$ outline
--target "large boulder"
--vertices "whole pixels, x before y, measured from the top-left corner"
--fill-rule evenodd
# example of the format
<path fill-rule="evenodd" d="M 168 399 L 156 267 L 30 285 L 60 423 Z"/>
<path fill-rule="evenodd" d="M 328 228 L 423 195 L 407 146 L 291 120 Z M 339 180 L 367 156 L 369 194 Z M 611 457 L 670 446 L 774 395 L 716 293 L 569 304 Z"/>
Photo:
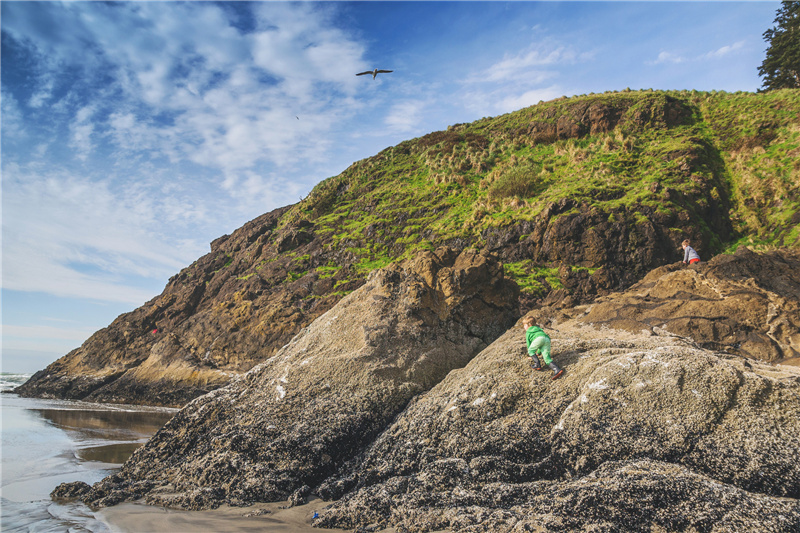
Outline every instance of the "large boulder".
<path fill-rule="evenodd" d="M 800 364 L 800 249 L 782 249 L 758 254 L 741 247 L 735 254 L 716 256 L 708 262 L 690 266 L 679 263 L 655 269 L 628 290 L 599 298 L 595 303 L 567 312 L 586 323 L 637 332 L 661 329 L 692 339 L 701 346 L 766 361 Z"/>
<path fill-rule="evenodd" d="M 793 367 L 775 367 L 728 354 L 706 350 L 681 336 L 634 334 L 618 330 L 594 328 L 572 320 L 548 329 L 552 336 L 554 359 L 566 369 L 565 377 L 552 382 L 549 372 L 533 372 L 525 355 L 522 328 L 516 328 L 503 335 L 462 369 L 451 372 L 441 383 L 412 403 L 376 441 L 320 486 L 317 493 L 333 502 L 313 523 L 318 526 L 352 528 L 374 524 L 417 533 L 444 529 L 473 532 L 571 531 L 796 531 L 800 525 L 800 467 L 795 457 L 800 444 L 800 370 Z"/>
<path fill-rule="evenodd" d="M 148 503 L 188 509 L 212 508 L 224 502 L 234 505 L 287 499 L 298 502 L 312 489 L 373 440 L 414 397 L 434 386 L 452 370 L 463 366 L 511 326 L 518 317 L 516 284 L 503 278 L 502 266 L 490 256 L 470 250 L 459 253 L 445 247 L 372 273 L 365 284 L 311 324 L 271 358 L 227 386 L 192 401 L 126 462 L 120 472 L 96 484 L 85 500 L 96 507 L 144 497 Z"/>

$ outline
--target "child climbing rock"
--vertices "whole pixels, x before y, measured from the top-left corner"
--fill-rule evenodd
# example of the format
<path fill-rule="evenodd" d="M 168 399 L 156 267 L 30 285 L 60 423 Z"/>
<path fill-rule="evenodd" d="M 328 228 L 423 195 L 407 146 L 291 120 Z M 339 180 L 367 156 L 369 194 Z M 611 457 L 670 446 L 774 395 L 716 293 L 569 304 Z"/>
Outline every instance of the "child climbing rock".
<path fill-rule="evenodd" d="M 687 239 L 682 242 L 682 247 L 684 250 L 684 256 L 683 263 L 693 264 L 700 262 L 700 258 L 698 253 L 690 246 L 690 241 Z"/>
<path fill-rule="evenodd" d="M 526 317 L 523 321 L 523 327 L 525 331 L 525 335 L 528 354 L 532 360 L 532 364 L 535 370 L 541 371 L 545 369 L 537 356 L 541 354 L 546 364 L 553 370 L 554 374 L 551 379 L 555 380 L 559 378 L 564 374 L 564 370 L 560 368 L 552 359 L 550 354 L 551 340 L 549 336 L 539 327 L 534 325 L 534 320 L 530 317 Z"/>

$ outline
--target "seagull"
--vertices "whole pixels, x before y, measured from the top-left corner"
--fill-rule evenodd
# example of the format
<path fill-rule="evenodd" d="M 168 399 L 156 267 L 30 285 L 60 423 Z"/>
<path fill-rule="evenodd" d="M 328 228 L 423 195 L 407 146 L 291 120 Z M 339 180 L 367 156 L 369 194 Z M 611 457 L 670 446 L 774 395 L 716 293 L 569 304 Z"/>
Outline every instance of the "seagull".
<path fill-rule="evenodd" d="M 375 79 L 378 73 L 390 73 L 394 71 L 390 70 L 380 70 L 376 68 L 375 70 L 358 73 L 355 75 L 358 76 L 371 74 L 373 77 L 373 79 Z"/>

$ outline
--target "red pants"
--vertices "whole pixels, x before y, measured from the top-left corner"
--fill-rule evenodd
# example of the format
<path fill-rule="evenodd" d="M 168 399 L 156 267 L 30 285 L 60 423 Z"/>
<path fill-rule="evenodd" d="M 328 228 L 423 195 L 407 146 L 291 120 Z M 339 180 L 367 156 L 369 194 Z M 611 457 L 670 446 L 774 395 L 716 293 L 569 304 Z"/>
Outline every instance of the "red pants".
<path fill-rule="evenodd" d="M 700 262 L 700 259 L 694 258 L 689 261 L 689 264 L 692 264 Z"/>

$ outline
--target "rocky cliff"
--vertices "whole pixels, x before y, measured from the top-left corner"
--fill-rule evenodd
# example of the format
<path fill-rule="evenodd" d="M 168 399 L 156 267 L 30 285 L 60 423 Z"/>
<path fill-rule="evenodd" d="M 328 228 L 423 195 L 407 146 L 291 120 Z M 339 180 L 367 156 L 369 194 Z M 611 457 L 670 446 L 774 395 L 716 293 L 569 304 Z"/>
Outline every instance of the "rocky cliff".
<path fill-rule="evenodd" d="M 566 376 L 555 382 L 530 368 L 521 348 L 521 329 L 511 330 L 476 357 L 465 369 L 451 372 L 443 382 L 413 403 L 369 448 L 316 490 L 326 499 L 339 499 L 321 512 L 314 525 L 349 529 L 373 524 L 414 532 L 444 530 L 476 532 L 570 531 L 794 531 L 800 524 L 800 470 L 794 457 L 800 441 L 800 371 L 792 367 L 779 370 L 763 364 L 744 365 L 742 359 L 699 349 L 677 337 L 633 335 L 565 324 L 548 329 L 553 338 L 554 357 L 566 370 Z"/>
<path fill-rule="evenodd" d="M 759 254 L 741 247 L 736 253 L 719 255 L 708 262 L 689 266 L 679 263 L 657 268 L 623 293 L 615 293 L 599 298 L 590 304 L 567 309 L 544 306 L 533 312 L 544 323 L 570 317 L 587 324 L 638 333 L 657 334 L 664 332 L 692 339 L 699 346 L 758 360 L 800 366 L 800 250 L 786 249 Z"/>
<path fill-rule="evenodd" d="M 373 444 L 316 490 L 324 498 L 337 501 L 322 512 L 315 525 L 331 527 L 392 526 L 403 532 L 445 530 L 477 532 L 562 531 L 795 531 L 800 525 L 800 469 L 793 458 L 800 442 L 800 371 L 795 367 L 766 365 L 738 355 L 701 348 L 700 344 L 769 356 L 777 343 L 796 351 L 800 282 L 796 250 L 759 255 L 744 251 L 701 266 L 657 269 L 629 291 L 604 297 L 600 303 L 561 313 L 541 309 L 531 313 L 549 325 L 555 360 L 567 369 L 567 376 L 555 382 L 526 365 L 519 328 L 510 330 L 470 362 L 413 403 Z M 723 345 L 727 336 L 710 337 L 714 328 L 685 329 L 689 317 L 700 323 L 721 322 L 720 331 L 746 331 L 740 346 Z"/>
<path fill-rule="evenodd" d="M 212 242 L 211 251 L 173 277 L 160 295 L 94 334 L 81 346 L 39 372 L 17 391 L 22 395 L 177 406 L 222 385 L 273 355 L 299 332 L 363 284 L 371 271 L 445 244 L 459 251 L 472 247 L 490 251 L 503 261 L 506 275 L 520 285 L 523 311 L 543 304 L 568 308 L 632 285 L 653 269 L 680 259 L 680 240 L 690 238 L 705 260 L 739 242 L 797 247 L 800 243 L 800 91 L 785 90 L 765 94 L 644 91 L 600 94 L 558 99 L 501 116 L 458 125 L 389 148 L 324 181 L 298 204 L 275 210 Z"/>
<path fill-rule="evenodd" d="M 707 266 L 658 269 L 629 291 L 605 297 L 601 303 L 576 309 L 532 311 L 553 338 L 553 357 L 567 372 L 557 381 L 529 366 L 519 321 L 513 325 L 513 293 L 490 256 L 441 250 L 373 273 L 367 283 L 309 326 L 280 352 L 233 383 L 191 402 L 125 464 L 120 472 L 81 492 L 85 501 L 96 507 L 139 498 L 151 504 L 197 509 L 287 498 L 297 504 L 313 493 L 331 502 L 320 510 L 314 525 L 371 531 L 389 527 L 408 532 L 637 531 L 796 531 L 800 525 L 800 417 L 800 368 L 768 364 L 733 353 L 705 348 L 695 339 L 671 332 L 669 315 L 657 319 L 656 309 L 670 311 L 668 290 L 686 286 L 709 307 L 738 309 L 737 299 L 755 304 L 779 288 L 787 314 L 753 322 L 747 350 L 774 343 L 775 324 L 792 325 L 800 295 L 793 250 L 756 254 L 745 252 L 712 260 Z M 663 297 L 640 320 L 641 330 L 615 318 L 630 302 Z M 730 313 L 728 325 L 738 330 L 736 313 Z M 744 276 L 764 271 L 764 278 Z M 688 299 L 683 307 L 699 308 Z M 73 491 L 64 485 L 57 494 Z"/>
<path fill-rule="evenodd" d="M 225 502 L 233 504 L 282 500 L 307 485 L 316 486 L 379 434 L 412 398 L 435 386 L 452 369 L 461 367 L 516 321 L 517 315 L 517 285 L 504 279 L 501 267 L 497 261 L 473 251 L 458 252 L 443 248 L 377 271 L 362 286 L 309 326 L 271 358 L 228 386 L 192 401 L 125 464 L 121 472 L 96 485 L 90 496 L 100 506 L 146 495 L 149 502 L 185 508 L 205 508 Z"/>

